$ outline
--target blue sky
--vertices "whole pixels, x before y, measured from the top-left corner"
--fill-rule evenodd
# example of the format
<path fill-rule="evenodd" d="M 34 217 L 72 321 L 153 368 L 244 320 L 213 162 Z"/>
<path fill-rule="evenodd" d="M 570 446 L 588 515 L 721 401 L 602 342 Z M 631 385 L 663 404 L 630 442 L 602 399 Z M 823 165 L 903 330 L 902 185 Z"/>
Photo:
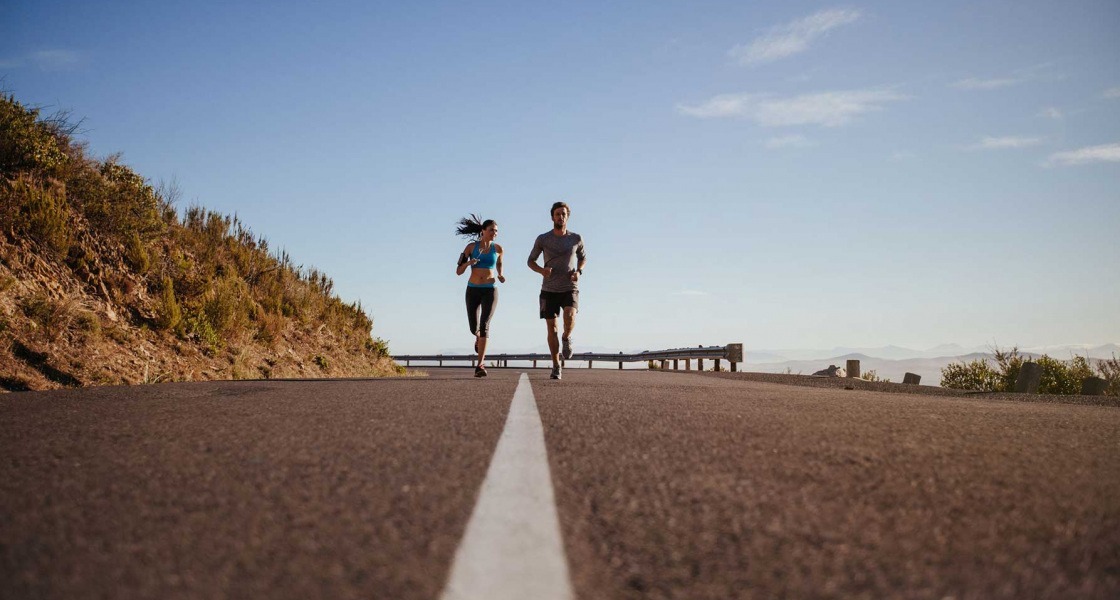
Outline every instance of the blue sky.
<path fill-rule="evenodd" d="M 1035 346 L 1120 340 L 1120 3 L 1101 2 L 624 2 L 474 3 L 26 2 L 0 4 L 0 72 L 5 87 L 23 102 L 71 110 L 85 121 L 90 148 L 102 157 L 116 152 L 151 181 L 176 180 L 189 202 L 236 215 L 300 262 L 329 272 L 344 300 L 361 300 L 396 353 L 469 348 L 463 298 L 465 279 L 453 273 L 463 242 L 453 235 L 454 221 L 471 212 L 499 220 L 507 274 L 492 327 L 492 352 L 539 348 L 545 332 L 535 313 L 539 278 L 524 265 L 535 236 L 549 228 L 548 207 L 558 199 L 572 205 L 571 229 L 585 235 L 589 258 L 576 337 L 579 346 L 632 350 L 742 342 L 750 349 L 898 345 L 923 348 L 945 343 Z"/>

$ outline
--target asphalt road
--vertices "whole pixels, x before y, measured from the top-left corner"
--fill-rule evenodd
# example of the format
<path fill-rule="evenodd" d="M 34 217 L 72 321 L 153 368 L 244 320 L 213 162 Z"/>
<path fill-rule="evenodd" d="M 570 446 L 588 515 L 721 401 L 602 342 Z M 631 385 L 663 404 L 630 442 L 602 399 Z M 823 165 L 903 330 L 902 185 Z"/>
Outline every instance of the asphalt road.
<path fill-rule="evenodd" d="M 559 383 L 539 369 L 529 375 L 541 422 L 571 587 L 576 598 L 1116 598 L 1120 592 L 1120 409 L 794 387 L 693 374 L 571 369 Z M 4 598 L 439 598 L 503 429 L 521 370 L 494 369 L 484 381 L 461 369 L 433 369 L 427 378 L 350 381 L 197 383 L 0 395 L 0 595 Z"/>

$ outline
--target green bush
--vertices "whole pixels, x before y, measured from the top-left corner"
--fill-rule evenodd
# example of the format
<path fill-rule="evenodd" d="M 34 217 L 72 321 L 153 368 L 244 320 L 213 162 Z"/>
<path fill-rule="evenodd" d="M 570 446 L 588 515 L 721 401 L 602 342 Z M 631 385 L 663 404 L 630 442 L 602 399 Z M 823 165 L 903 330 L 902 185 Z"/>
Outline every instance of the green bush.
<path fill-rule="evenodd" d="M 130 266 L 139 274 L 145 274 L 148 270 L 151 264 L 150 254 L 141 240 L 139 233 L 136 230 L 126 236 L 125 247 L 125 256 Z"/>
<path fill-rule="evenodd" d="M 1041 367 L 1042 371 L 1039 388 L 1039 393 L 1063 395 L 1075 395 L 1080 393 L 1083 380 L 1095 375 L 1086 357 L 1076 356 L 1068 362 L 1057 360 L 1048 356 L 1043 356 L 1035 360 Z"/>
<path fill-rule="evenodd" d="M 0 97 L 0 174 L 9 176 L 18 172 L 36 172 L 46 174 L 54 174 L 69 159 L 55 130 L 40 121 L 40 109 L 26 108 L 12 96 L 4 95 Z"/>
<path fill-rule="evenodd" d="M 961 362 L 947 365 L 942 371 L 941 386 L 946 388 L 979 391 L 993 392 L 1002 390 L 1002 379 L 1000 373 L 991 367 L 985 359 L 979 359 L 966 363 Z"/>
<path fill-rule="evenodd" d="M 1019 354 L 1017 347 L 1006 351 L 995 347 L 994 366 L 984 359 L 975 360 L 968 363 L 953 363 L 942 369 L 941 387 L 990 392 L 1014 392 L 1015 384 L 1026 358 Z M 1069 361 L 1063 361 L 1044 355 L 1032 361 L 1042 367 L 1038 393 L 1062 395 L 1074 395 L 1080 393 L 1083 380 L 1095 374 L 1087 357 L 1075 356 Z"/>
<path fill-rule="evenodd" d="M 223 339 L 216 329 L 209 320 L 205 312 L 199 312 L 188 315 L 184 322 L 185 330 L 191 335 L 195 336 L 206 354 L 210 356 L 214 356 L 218 354 L 224 345 Z"/>
<path fill-rule="evenodd" d="M 248 317 L 247 291 L 245 282 L 239 278 L 231 277 L 225 277 L 218 280 L 205 298 L 202 308 L 209 322 L 220 335 L 227 336 L 233 334 L 245 325 Z"/>
<path fill-rule="evenodd" d="M 168 330 L 173 330 L 178 328 L 182 321 L 182 312 L 175 295 L 173 282 L 169 276 L 163 276 L 160 294 L 160 302 L 157 308 L 157 324 L 161 329 Z"/>
<path fill-rule="evenodd" d="M 13 227 L 17 232 L 34 240 L 47 249 L 61 256 L 67 256 L 72 242 L 72 235 L 69 223 L 70 210 L 67 204 L 65 190 L 62 186 L 56 183 L 44 186 L 25 176 L 6 181 L 0 193 L 0 202 L 3 206 L 2 220 L 6 226 Z"/>
<path fill-rule="evenodd" d="M 378 338 L 366 338 L 366 349 L 376 357 L 386 357 L 390 356 L 388 341 Z"/>

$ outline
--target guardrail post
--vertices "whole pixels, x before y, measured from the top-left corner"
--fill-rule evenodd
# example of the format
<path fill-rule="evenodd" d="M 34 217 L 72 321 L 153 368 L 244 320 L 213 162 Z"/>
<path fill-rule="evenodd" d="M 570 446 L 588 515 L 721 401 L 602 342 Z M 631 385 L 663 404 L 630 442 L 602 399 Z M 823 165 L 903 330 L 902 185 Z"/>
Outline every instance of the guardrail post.
<path fill-rule="evenodd" d="M 661 371 L 662 370 L 667 370 L 668 364 L 668 360 L 663 358 L 660 362 Z"/>
<path fill-rule="evenodd" d="M 857 359 L 848 359 L 846 365 L 847 365 L 846 372 L 846 376 L 849 378 L 860 378 L 860 361 Z"/>
<path fill-rule="evenodd" d="M 703 371 L 704 369 L 704 362 L 703 358 L 698 358 L 697 361 L 698 367 L 698 371 Z"/>
<path fill-rule="evenodd" d="M 588 368 L 591 369 L 593 368 L 593 361 L 589 360 L 588 361 Z"/>
<path fill-rule="evenodd" d="M 623 370 L 623 362 L 621 361 L 619 361 L 618 365 L 619 370 Z"/>
<path fill-rule="evenodd" d="M 685 359 L 685 370 L 687 371 L 691 371 L 691 359 Z"/>
<path fill-rule="evenodd" d="M 1085 379 L 1083 381 L 1080 393 L 1083 395 L 1090 395 L 1095 396 L 1100 395 L 1104 395 L 1108 385 L 1107 380 L 1099 377 L 1092 376 Z"/>
<path fill-rule="evenodd" d="M 743 361 L 743 347 L 742 343 L 734 343 L 732 344 L 728 344 L 725 349 L 725 358 L 729 361 L 731 372 L 736 372 L 736 364 Z"/>
<path fill-rule="evenodd" d="M 679 370 L 679 360 L 677 359 L 673 359 L 673 369 L 674 371 Z"/>
<path fill-rule="evenodd" d="M 533 360 L 532 363 L 534 369 L 538 368 L 537 367 L 537 360 Z"/>
<path fill-rule="evenodd" d="M 1023 362 L 1014 386 L 1014 392 L 1033 394 L 1038 392 L 1042 373 L 1042 369 L 1040 364 L 1033 362 Z"/>
<path fill-rule="evenodd" d="M 720 364 L 720 359 L 716 358 L 715 360 L 714 358 L 714 371 L 719 373 L 721 369 Z"/>

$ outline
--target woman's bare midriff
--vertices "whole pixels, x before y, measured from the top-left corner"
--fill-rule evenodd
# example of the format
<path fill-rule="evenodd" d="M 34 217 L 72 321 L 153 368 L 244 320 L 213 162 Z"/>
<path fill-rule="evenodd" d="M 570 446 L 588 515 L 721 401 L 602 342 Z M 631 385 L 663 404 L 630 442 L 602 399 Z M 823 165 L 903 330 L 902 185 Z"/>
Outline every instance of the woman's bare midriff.
<path fill-rule="evenodd" d="M 494 269 L 472 267 L 469 283 L 474 284 L 492 284 L 497 282 L 496 278 L 494 275 Z"/>

